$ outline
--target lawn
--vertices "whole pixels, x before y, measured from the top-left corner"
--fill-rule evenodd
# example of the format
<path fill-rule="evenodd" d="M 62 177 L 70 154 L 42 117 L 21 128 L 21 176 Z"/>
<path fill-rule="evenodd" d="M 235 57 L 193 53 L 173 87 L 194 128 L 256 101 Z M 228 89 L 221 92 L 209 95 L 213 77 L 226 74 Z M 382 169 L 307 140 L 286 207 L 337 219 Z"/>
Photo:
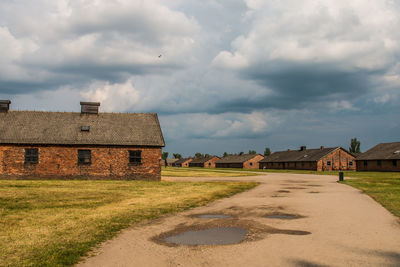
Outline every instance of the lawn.
<path fill-rule="evenodd" d="M 249 170 L 241 169 L 241 171 L 239 172 L 233 170 L 227 169 L 204 168 L 191 168 L 193 167 L 188 168 L 184 167 L 185 168 L 179 167 L 166 167 L 168 168 L 162 167 L 162 176 L 167 177 L 217 177 L 215 176 L 222 177 L 230 177 L 251 176 L 255 176 L 260 175 L 253 172 L 249 172 Z"/>
<path fill-rule="evenodd" d="M 0 266 L 59 266 L 72 265 L 102 242 L 111 238 L 124 228 L 147 219 L 153 219 L 168 213 L 173 213 L 205 204 L 216 199 L 232 195 L 256 187 L 256 183 L 246 183 L 224 182 L 213 183 L 201 182 L 190 183 L 184 182 L 152 182 L 130 181 L 38 181 L 22 180 L 10 181 L 0 180 Z"/>

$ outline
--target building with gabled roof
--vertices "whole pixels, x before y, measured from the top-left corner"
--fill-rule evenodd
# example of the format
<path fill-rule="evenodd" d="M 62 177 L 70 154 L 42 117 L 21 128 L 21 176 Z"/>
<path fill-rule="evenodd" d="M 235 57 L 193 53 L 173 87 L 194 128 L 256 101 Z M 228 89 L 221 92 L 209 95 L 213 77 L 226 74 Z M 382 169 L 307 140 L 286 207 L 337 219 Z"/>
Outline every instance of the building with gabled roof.
<path fill-rule="evenodd" d="M 173 167 L 189 167 L 189 163 L 194 159 L 192 158 L 184 158 L 180 159 L 172 164 Z"/>
<path fill-rule="evenodd" d="M 100 103 L 88 102 L 81 102 L 81 112 L 9 111 L 10 100 L 6 108 L 4 101 L 0 101 L 0 177 L 10 179 L 14 178 L 89 179 L 128 179 L 161 180 L 161 150 L 165 144 L 157 114 L 151 113 L 98 113 Z"/>
<path fill-rule="evenodd" d="M 257 169 L 259 168 L 259 164 L 258 162 L 263 159 L 263 156 L 259 154 L 243 154 L 241 155 L 229 155 L 225 157 L 222 158 L 215 163 L 216 164 L 216 168 L 237 168 L 252 169 L 256 168 Z"/>
<path fill-rule="evenodd" d="M 356 170 L 355 157 L 350 153 L 341 147 L 336 147 L 326 148 L 322 146 L 318 149 L 307 149 L 304 145 L 298 150 L 291 150 L 274 152 L 274 153 L 266 157 L 260 161 L 260 169 L 284 169 L 307 170 L 323 171 L 344 170 Z"/>
<path fill-rule="evenodd" d="M 391 143 L 382 143 L 377 145 L 365 152 L 360 154 L 356 159 L 357 163 L 357 171 L 400 171 L 400 142 L 395 142 Z"/>
<path fill-rule="evenodd" d="M 189 167 L 196 167 L 211 168 L 215 168 L 215 163 L 220 160 L 220 158 L 216 156 L 210 156 L 206 157 L 195 158 L 189 163 Z"/>
<path fill-rule="evenodd" d="M 174 158 L 168 158 L 164 160 L 162 160 L 162 166 L 166 166 L 170 167 L 174 165 L 172 164 L 179 160 L 180 159 Z"/>

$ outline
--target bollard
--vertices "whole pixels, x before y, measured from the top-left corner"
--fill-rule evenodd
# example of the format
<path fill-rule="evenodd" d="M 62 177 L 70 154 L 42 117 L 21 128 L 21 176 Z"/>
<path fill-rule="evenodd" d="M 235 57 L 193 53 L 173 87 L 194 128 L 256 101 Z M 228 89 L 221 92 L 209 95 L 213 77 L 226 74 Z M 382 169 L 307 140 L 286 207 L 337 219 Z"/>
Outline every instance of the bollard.
<path fill-rule="evenodd" d="M 344 173 L 343 172 L 339 172 L 339 181 L 344 181 Z"/>

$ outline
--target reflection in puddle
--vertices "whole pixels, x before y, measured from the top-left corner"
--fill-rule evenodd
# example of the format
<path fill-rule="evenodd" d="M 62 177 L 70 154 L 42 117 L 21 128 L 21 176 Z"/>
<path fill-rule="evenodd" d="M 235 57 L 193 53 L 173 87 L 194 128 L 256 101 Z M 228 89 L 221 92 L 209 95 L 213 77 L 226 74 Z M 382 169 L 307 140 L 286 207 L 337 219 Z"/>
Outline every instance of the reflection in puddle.
<path fill-rule="evenodd" d="M 267 216 L 267 218 L 278 219 L 285 219 L 289 220 L 293 219 L 297 219 L 298 217 L 290 215 L 271 215 Z"/>
<path fill-rule="evenodd" d="M 167 237 L 164 240 L 165 242 L 170 243 L 184 245 L 219 245 L 234 244 L 243 241 L 247 233 L 247 229 L 243 228 L 233 227 L 218 227 L 202 230 L 188 231 L 175 235 Z"/>

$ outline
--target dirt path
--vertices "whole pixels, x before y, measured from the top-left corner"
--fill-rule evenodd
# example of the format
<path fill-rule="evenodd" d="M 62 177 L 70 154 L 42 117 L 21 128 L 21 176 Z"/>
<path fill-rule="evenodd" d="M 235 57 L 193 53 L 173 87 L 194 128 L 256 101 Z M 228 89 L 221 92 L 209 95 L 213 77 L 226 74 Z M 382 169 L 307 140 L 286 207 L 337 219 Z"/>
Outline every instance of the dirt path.
<path fill-rule="evenodd" d="M 250 191 L 225 199 L 214 202 L 207 206 L 164 218 L 145 225 L 136 226 L 126 230 L 116 238 L 104 244 L 99 250 L 97 255 L 86 260 L 81 266 L 400 266 L 400 225 L 399 220 L 370 198 L 354 188 L 336 183 L 337 177 L 312 175 L 270 173 L 263 176 L 224 178 L 165 178 L 165 180 L 252 180 L 260 181 L 261 185 Z M 249 230 L 246 240 L 238 244 L 217 246 L 173 246 L 162 243 L 164 233 L 171 231 L 178 233 L 183 230 L 204 229 L 212 226 L 225 226 L 244 227 Z M 205 213 L 218 213 L 232 216 L 232 218 L 220 219 L 202 219 L 194 216 Z M 269 218 L 270 215 L 292 215 L 295 219 L 283 219 Z"/>

